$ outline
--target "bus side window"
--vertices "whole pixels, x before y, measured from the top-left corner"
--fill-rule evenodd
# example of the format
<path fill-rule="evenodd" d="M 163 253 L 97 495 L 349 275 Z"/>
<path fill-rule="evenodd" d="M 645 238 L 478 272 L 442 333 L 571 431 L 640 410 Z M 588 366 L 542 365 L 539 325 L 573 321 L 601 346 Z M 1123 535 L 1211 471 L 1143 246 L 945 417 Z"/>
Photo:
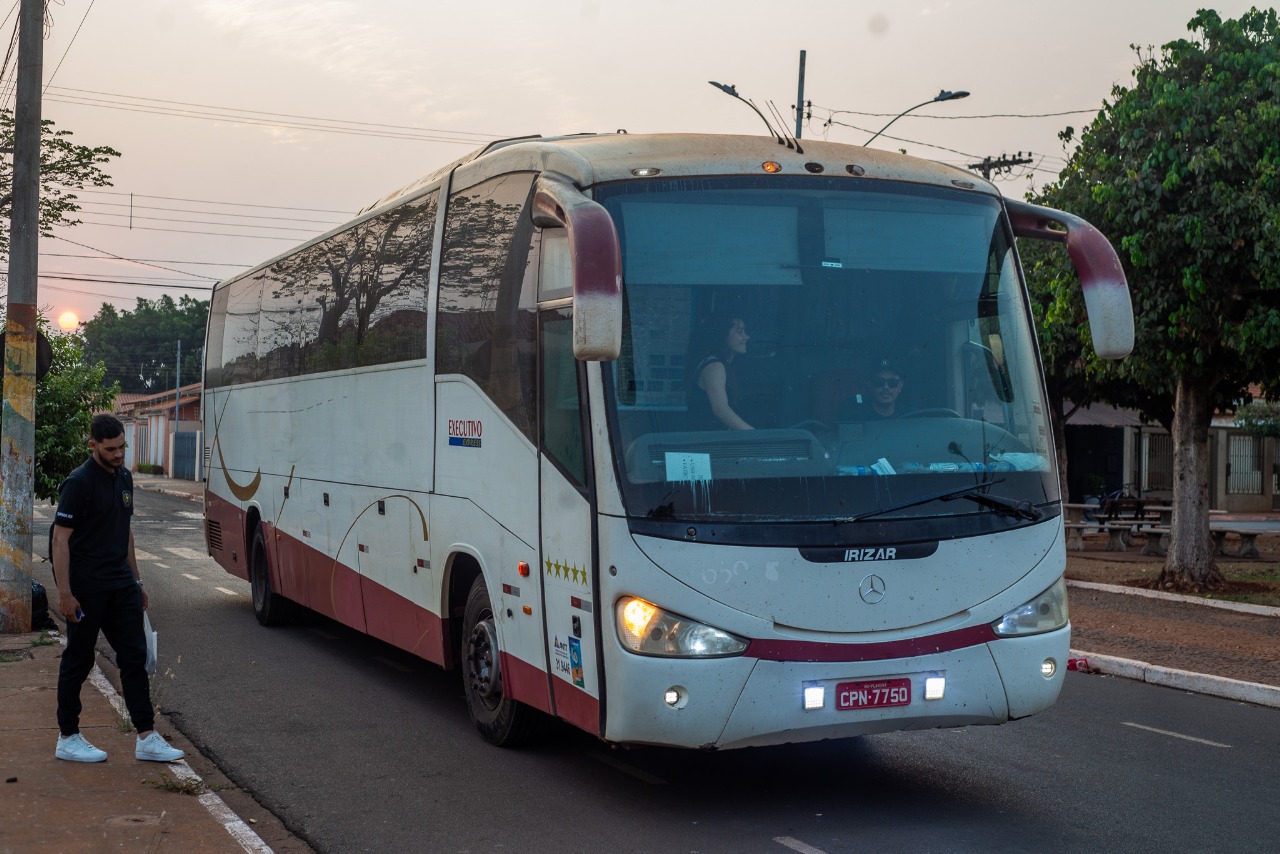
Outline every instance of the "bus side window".
<path fill-rule="evenodd" d="M 560 309 L 543 312 L 540 334 L 542 374 L 541 391 L 541 443 L 545 453 L 579 486 L 585 487 L 587 481 L 578 382 L 578 364 L 573 355 L 571 310 Z"/>
<path fill-rule="evenodd" d="M 437 330 L 437 375 L 461 374 L 471 378 L 522 433 L 534 439 L 534 349 L 538 238 L 528 211 L 532 190 L 533 174 L 520 173 L 496 177 L 452 194 L 446 214 L 444 243 L 441 257 Z"/>

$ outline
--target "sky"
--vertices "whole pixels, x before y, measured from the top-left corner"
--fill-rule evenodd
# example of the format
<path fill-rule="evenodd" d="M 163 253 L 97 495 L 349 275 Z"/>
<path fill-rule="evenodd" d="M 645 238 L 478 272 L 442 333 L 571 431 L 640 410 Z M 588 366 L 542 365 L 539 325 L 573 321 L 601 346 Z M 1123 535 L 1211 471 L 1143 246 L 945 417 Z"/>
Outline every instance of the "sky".
<path fill-rule="evenodd" d="M 87 320 L 105 303 L 130 311 L 138 298 L 208 297 L 210 286 L 341 224 L 374 200 L 498 137 L 585 132 L 764 134 L 759 117 L 707 82 L 730 83 L 767 113 L 772 101 L 793 131 L 800 53 L 806 51 L 804 101 L 813 103 L 801 136 L 862 145 L 893 116 L 944 91 L 970 91 L 969 98 L 924 106 L 896 121 L 873 145 L 966 167 L 984 158 L 1021 153 L 1033 163 L 1000 177 L 1002 192 L 1017 197 L 1052 180 L 1065 161 L 1058 131 L 1086 126 L 1116 84 L 1130 83 L 1135 50 L 1187 36 L 1186 23 L 1208 0 L 789 0 L 545 0 L 535 3 L 506 0 L 49 0 L 43 63 L 43 115 L 83 145 L 109 145 L 123 154 L 106 167 L 114 186 L 80 193 L 82 225 L 59 228 L 40 244 L 38 304 L 52 320 L 68 310 Z M 12 31 L 17 0 L 0 0 L 0 32 Z M 13 105 L 14 64 L 11 60 L 0 79 L 0 98 Z M 1213 4 L 1224 17 L 1238 17 L 1251 2 Z"/>

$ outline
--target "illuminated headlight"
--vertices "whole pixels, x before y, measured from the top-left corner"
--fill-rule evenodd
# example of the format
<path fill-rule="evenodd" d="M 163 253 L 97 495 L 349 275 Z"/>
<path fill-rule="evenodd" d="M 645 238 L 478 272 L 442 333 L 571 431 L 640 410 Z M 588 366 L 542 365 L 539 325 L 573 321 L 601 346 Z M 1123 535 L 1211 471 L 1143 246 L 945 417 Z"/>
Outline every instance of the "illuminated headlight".
<path fill-rule="evenodd" d="M 631 597 L 624 597 L 618 601 L 615 609 L 617 632 L 620 640 L 629 650 L 642 655 L 679 657 L 705 657 L 740 655 L 748 646 L 744 640 L 718 629 L 666 611 L 642 599 Z"/>
<path fill-rule="evenodd" d="M 992 628 L 996 635 L 1004 637 L 1030 635 L 1057 630 L 1068 624 L 1067 592 L 1064 578 L 1059 578 L 1054 585 L 1030 601 L 1008 612 L 998 621 L 992 624 Z"/>

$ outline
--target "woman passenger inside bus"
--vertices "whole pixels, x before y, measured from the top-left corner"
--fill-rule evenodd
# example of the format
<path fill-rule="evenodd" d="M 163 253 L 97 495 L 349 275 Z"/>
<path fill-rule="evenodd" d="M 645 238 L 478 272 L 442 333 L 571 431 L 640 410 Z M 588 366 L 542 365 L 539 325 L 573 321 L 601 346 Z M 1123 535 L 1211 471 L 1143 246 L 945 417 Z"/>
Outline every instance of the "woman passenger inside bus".
<path fill-rule="evenodd" d="M 696 338 L 697 345 L 692 351 L 697 360 L 689 360 L 693 367 L 690 376 L 687 399 L 692 429 L 699 430 L 720 429 L 748 430 L 755 429 L 736 413 L 733 407 L 734 389 L 732 366 L 735 357 L 745 354 L 750 337 L 747 333 L 743 318 L 727 313 L 717 313 L 708 318 L 700 325 Z"/>

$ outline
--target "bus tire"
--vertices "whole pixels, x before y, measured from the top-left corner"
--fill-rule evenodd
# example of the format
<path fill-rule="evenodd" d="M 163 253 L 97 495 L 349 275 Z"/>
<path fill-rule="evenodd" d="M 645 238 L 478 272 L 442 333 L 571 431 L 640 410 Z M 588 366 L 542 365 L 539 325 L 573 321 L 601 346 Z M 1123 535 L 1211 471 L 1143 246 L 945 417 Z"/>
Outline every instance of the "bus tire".
<path fill-rule="evenodd" d="M 250 565 L 251 598 L 256 619 L 262 626 L 277 626 L 288 622 L 294 611 L 293 602 L 274 592 L 272 588 L 267 560 L 266 534 L 260 523 L 255 529 L 251 551 Z"/>
<path fill-rule="evenodd" d="M 496 746 L 511 747 L 529 743 L 541 736 L 549 719 L 539 711 L 505 696 L 501 677 L 501 655 L 494 612 L 483 576 L 477 576 L 466 600 L 462 644 L 462 674 L 466 699 L 471 718 L 482 737 Z"/>

